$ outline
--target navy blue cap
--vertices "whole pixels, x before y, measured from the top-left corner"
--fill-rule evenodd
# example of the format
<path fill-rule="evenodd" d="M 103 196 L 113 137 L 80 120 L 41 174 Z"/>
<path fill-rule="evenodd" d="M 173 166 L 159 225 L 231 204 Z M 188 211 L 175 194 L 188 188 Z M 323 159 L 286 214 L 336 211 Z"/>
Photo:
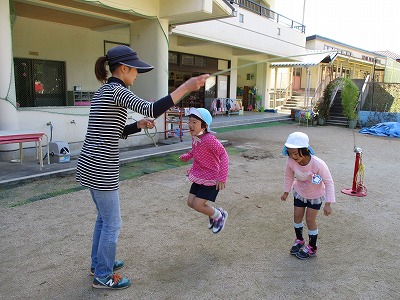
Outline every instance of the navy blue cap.
<path fill-rule="evenodd" d="M 154 67 L 140 60 L 136 52 L 129 47 L 124 45 L 120 45 L 110 49 L 107 53 L 107 58 L 109 66 L 113 66 L 121 64 L 131 67 L 136 68 L 139 73 L 144 73 L 152 70 Z"/>

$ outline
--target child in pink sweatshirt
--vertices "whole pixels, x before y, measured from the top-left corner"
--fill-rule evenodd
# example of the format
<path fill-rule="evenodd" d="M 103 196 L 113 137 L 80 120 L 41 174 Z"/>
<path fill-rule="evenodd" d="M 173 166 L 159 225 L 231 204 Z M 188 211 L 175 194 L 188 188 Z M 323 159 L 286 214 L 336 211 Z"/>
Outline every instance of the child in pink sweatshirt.
<path fill-rule="evenodd" d="M 228 163 L 229 161 L 227 153 L 224 147 L 212 133 L 210 126 L 212 122 L 212 118 L 210 113 L 207 109 L 201 108 L 190 108 L 189 113 L 189 120 L 188 124 L 190 132 L 192 136 L 192 147 L 191 151 L 180 156 L 180 159 L 185 162 L 193 158 L 193 163 L 188 172 L 189 179 L 192 183 L 187 202 L 189 207 L 208 216 L 209 220 L 208 228 L 215 234 L 223 231 L 229 213 L 221 208 L 214 208 L 209 202 L 215 202 L 218 191 L 224 189 L 228 173 Z"/>
<path fill-rule="evenodd" d="M 309 138 L 305 133 L 299 132 L 295 132 L 289 135 L 282 151 L 284 155 L 288 156 L 285 169 L 284 192 L 281 197 L 282 202 L 286 200 L 292 188 L 294 199 L 294 226 L 296 237 L 295 241 L 289 253 L 300 259 L 307 259 L 311 256 L 315 256 L 317 251 L 317 244 L 318 230 L 316 218 L 323 202 L 326 202 L 323 209 L 326 217 L 332 212 L 331 203 L 335 203 L 335 196 L 334 183 L 330 172 L 325 162 L 314 155 L 314 151 L 309 145 Z M 303 223 L 304 213 L 306 216 L 309 238 L 309 243 L 306 247 L 303 235 Z"/>

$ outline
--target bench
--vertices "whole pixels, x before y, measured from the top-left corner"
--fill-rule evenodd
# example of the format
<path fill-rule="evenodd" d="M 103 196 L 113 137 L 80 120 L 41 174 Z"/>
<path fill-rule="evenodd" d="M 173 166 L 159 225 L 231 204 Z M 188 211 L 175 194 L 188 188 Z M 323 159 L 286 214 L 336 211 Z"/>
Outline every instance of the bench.
<path fill-rule="evenodd" d="M 19 143 L 20 159 L 21 166 L 23 162 L 23 152 L 22 143 L 27 142 L 35 142 L 36 148 L 36 157 L 40 162 L 40 171 L 43 167 L 43 161 L 42 140 L 45 135 L 47 141 L 46 145 L 47 149 L 47 158 L 48 164 L 50 164 L 49 151 L 49 147 L 48 138 L 46 134 L 42 132 L 28 131 L 0 131 L 0 144 L 6 144 Z"/>

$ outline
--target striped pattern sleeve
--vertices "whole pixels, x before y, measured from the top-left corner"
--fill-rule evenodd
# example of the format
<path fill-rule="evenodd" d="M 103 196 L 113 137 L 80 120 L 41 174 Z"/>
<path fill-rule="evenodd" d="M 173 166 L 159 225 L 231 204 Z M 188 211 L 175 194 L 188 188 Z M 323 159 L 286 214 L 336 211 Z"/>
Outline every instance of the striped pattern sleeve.
<path fill-rule="evenodd" d="M 166 111 L 172 101 L 171 97 L 166 97 L 158 101 L 160 104 L 149 102 L 138 97 L 129 90 L 120 84 L 114 82 L 103 85 L 96 93 L 92 100 L 86 136 L 82 147 L 80 156 L 78 160 L 76 177 L 80 184 L 87 187 L 99 190 L 116 190 L 119 186 L 119 139 L 122 135 L 127 118 L 127 108 L 145 116 L 152 117 L 156 117 Z"/>

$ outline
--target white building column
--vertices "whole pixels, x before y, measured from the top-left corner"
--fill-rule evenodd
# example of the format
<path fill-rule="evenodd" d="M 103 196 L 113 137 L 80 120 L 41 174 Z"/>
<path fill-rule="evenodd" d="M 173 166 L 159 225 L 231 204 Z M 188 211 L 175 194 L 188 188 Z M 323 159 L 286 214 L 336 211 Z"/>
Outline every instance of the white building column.
<path fill-rule="evenodd" d="M 168 32 L 168 21 L 154 19 L 150 20 L 141 20 L 133 23 L 130 27 L 131 44 L 130 45 L 133 50 L 137 52 L 139 58 L 143 61 L 155 67 L 153 70 L 147 73 L 139 74 L 131 90 L 138 96 L 146 100 L 158 100 L 168 94 L 168 80 L 169 76 L 168 61 L 168 52 L 169 48 L 168 39 L 169 39 Z M 160 116 L 156 121 L 157 131 L 160 132 L 165 130 L 164 116 Z"/>
<path fill-rule="evenodd" d="M 288 98 L 285 100 L 291 99 L 293 94 L 293 75 L 294 69 L 292 66 L 289 70 L 290 73 L 289 78 L 289 85 Z"/>
<path fill-rule="evenodd" d="M 14 75 L 11 29 L 9 9 L 9 1 L 0 1 L 0 42 L 1 46 L 0 55 L 0 66 L 1 64 L 0 73 L 0 130 L 9 131 L 18 130 L 18 124 L 16 104 L 15 84 Z M 6 145 L 0 145 L 0 160 L 5 161 L 14 158 L 17 154 L 18 144 L 8 144 Z"/>
<path fill-rule="evenodd" d="M 140 59 L 149 64 L 155 66 L 153 70 L 143 74 L 139 74 L 132 89 L 135 93 L 135 94 L 144 99 L 153 99 L 157 100 L 167 95 L 168 93 L 168 80 L 169 76 L 168 63 L 168 21 L 164 20 L 153 20 L 142 20 L 133 23 L 130 28 L 131 42 L 131 46 L 137 53 Z"/>
<path fill-rule="evenodd" d="M 270 100 L 271 82 L 271 74 L 272 70 L 269 62 L 267 63 L 266 64 L 266 69 L 265 67 L 266 77 L 266 82 L 265 99 L 265 107 L 266 109 L 270 109 Z"/>
<path fill-rule="evenodd" d="M 0 130 L 18 130 L 18 125 L 16 103 L 15 87 L 14 74 L 11 31 L 9 1 L 0 1 L 0 45 L 1 43 L 0 62 L 1 67 L 0 70 Z"/>
<path fill-rule="evenodd" d="M 231 62 L 230 69 L 231 69 L 230 74 L 230 88 L 229 92 L 230 98 L 235 99 L 237 98 L 237 79 L 238 73 L 237 69 L 238 65 L 238 58 L 234 56 L 231 58 Z"/>
<path fill-rule="evenodd" d="M 261 102 L 260 106 L 264 108 L 264 110 L 269 108 L 269 80 L 270 72 L 269 63 L 260 63 L 258 64 L 257 65 L 257 74 L 256 79 L 257 77 L 256 85 L 258 89 L 259 93 L 261 97 Z"/>
<path fill-rule="evenodd" d="M 277 92 L 277 88 L 278 72 L 278 68 L 276 67 L 273 69 L 275 70 L 274 83 L 274 88 L 273 105 L 273 109 L 276 109 Z"/>

